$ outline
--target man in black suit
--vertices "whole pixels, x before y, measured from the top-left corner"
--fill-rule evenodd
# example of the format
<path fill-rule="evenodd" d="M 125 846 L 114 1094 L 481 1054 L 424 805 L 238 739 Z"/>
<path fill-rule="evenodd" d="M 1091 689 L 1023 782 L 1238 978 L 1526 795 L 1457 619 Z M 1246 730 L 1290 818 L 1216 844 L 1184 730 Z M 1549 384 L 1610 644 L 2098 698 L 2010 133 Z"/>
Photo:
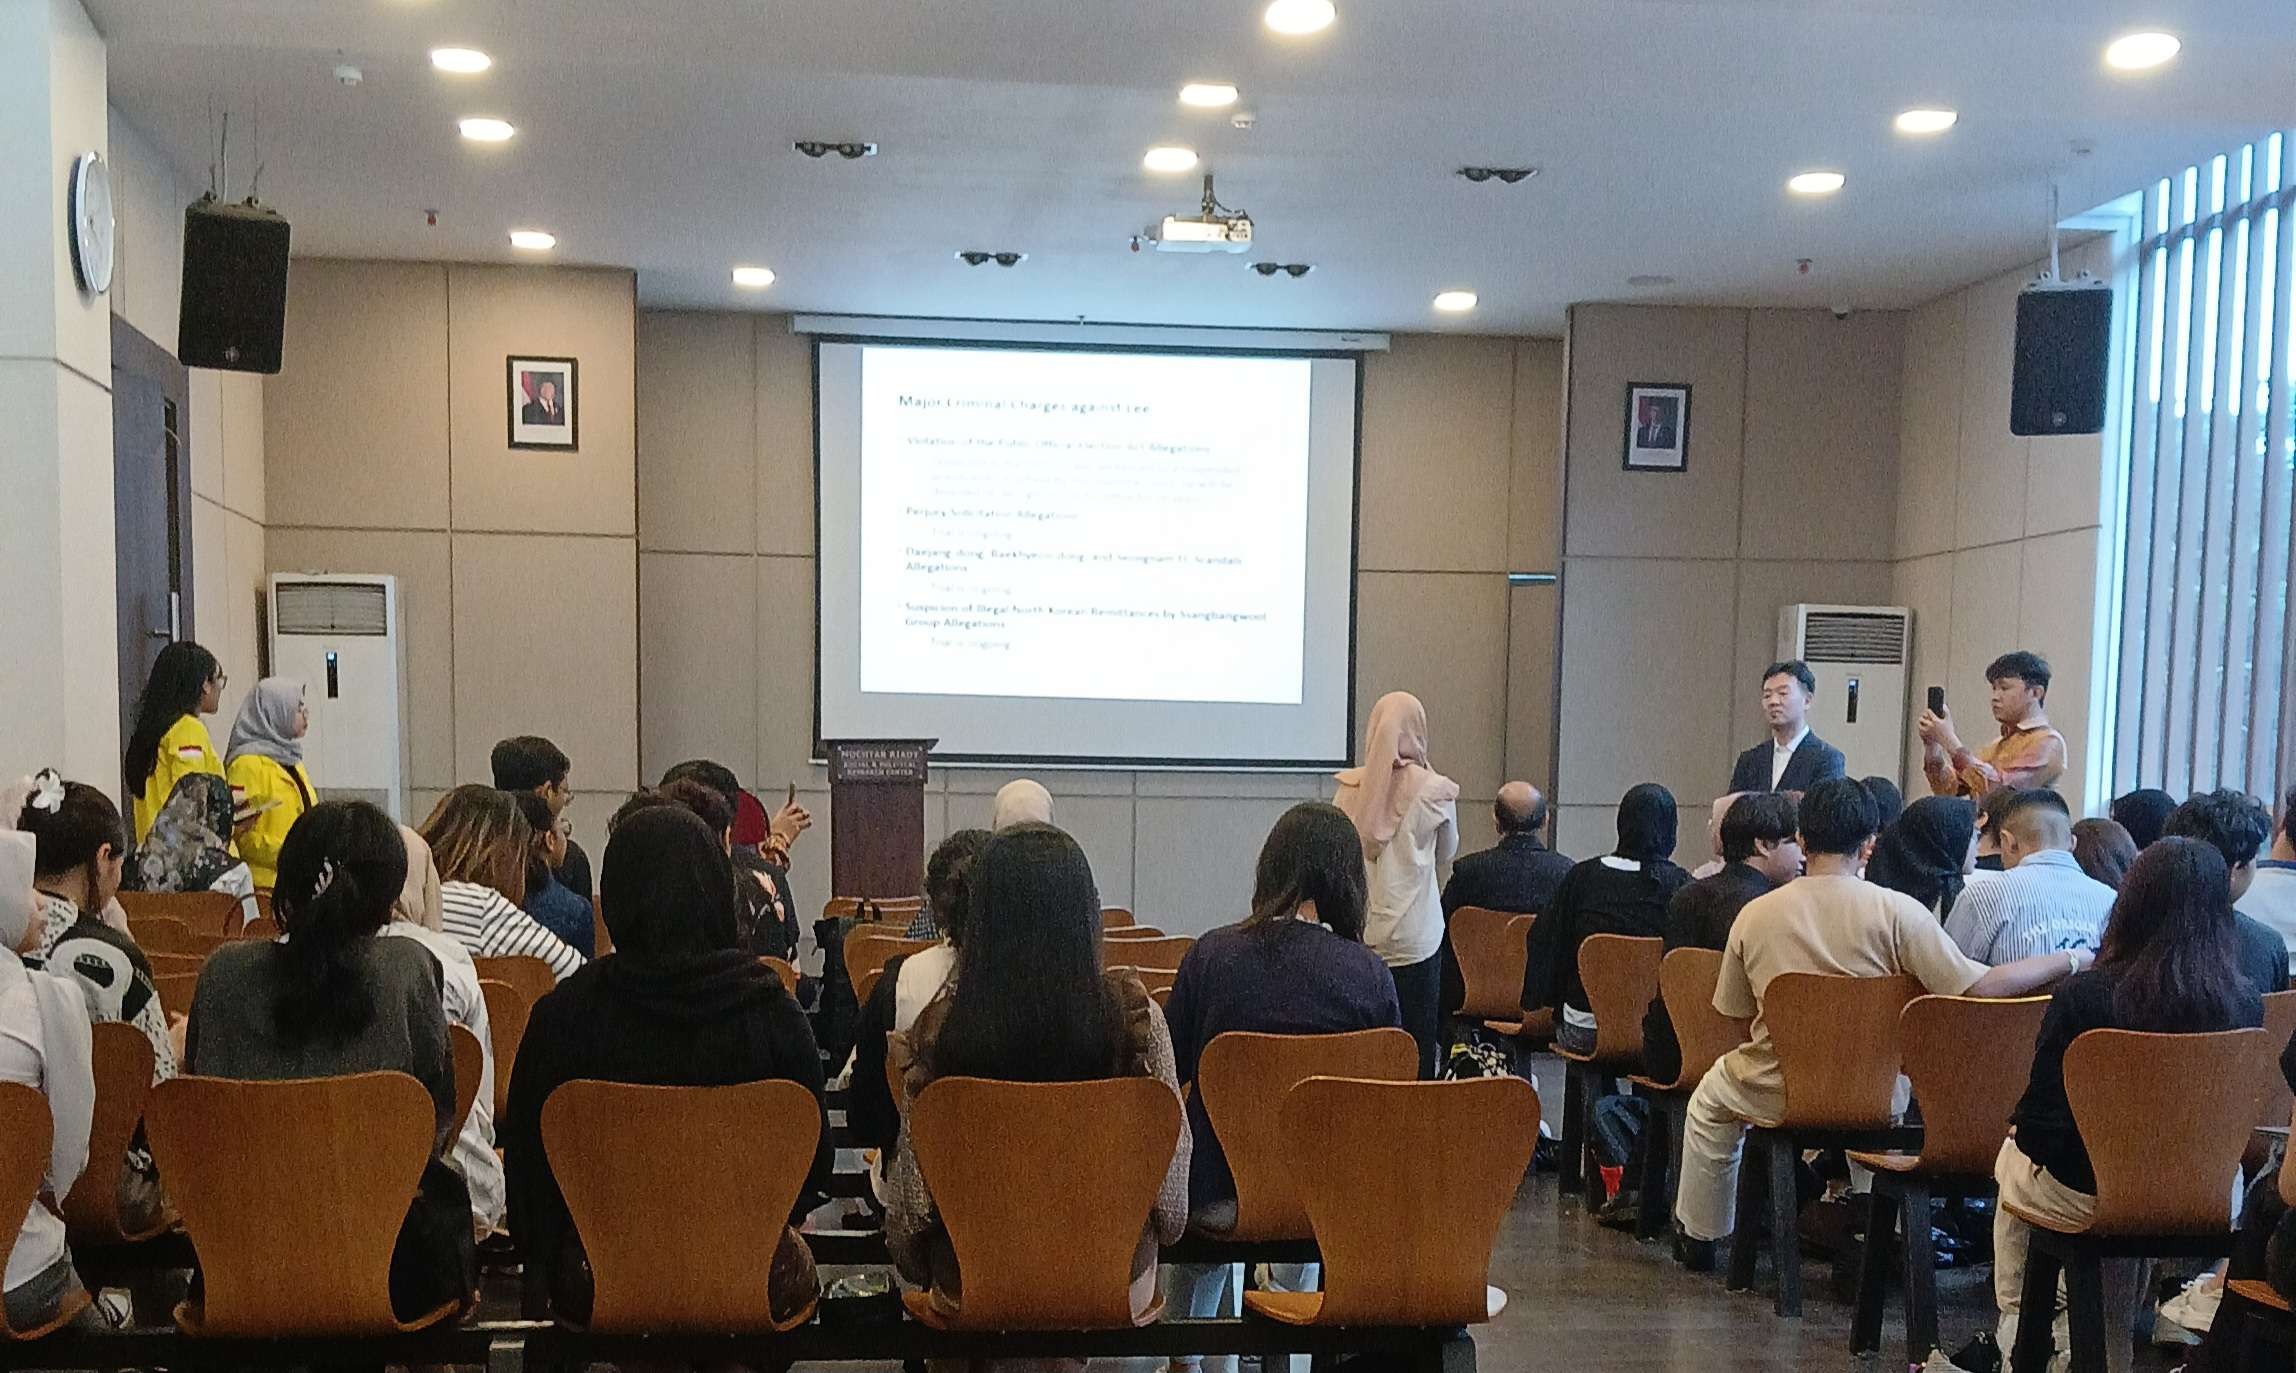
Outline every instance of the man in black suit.
<path fill-rule="evenodd" d="M 1671 406 L 1654 401 L 1645 402 L 1643 419 L 1636 432 L 1636 443 L 1639 448 L 1673 448 L 1675 428 Z"/>
<path fill-rule="evenodd" d="M 1728 792 L 1806 791 L 1819 781 L 1847 775 L 1844 755 L 1808 730 L 1805 713 L 1816 688 L 1816 679 L 1807 664 L 1797 659 L 1769 664 L 1762 677 L 1761 704 L 1771 732 L 1771 741 L 1750 748 L 1738 757 Z"/>
<path fill-rule="evenodd" d="M 1528 782 L 1510 781 L 1500 788 L 1493 808 L 1500 840 L 1493 848 L 1457 857 L 1441 898 L 1445 920 L 1462 907 L 1477 907 L 1511 913 L 1535 914 L 1545 910 L 1574 861 L 1546 847 L 1540 837 L 1548 822 L 1549 806 L 1541 793 Z M 1443 1006 L 1456 1006 L 1464 993 L 1463 979 L 1447 939 L 1443 949 Z"/>
<path fill-rule="evenodd" d="M 557 401 L 557 387 L 554 381 L 545 379 L 538 382 L 534 399 L 527 401 L 522 407 L 520 422 L 531 425 L 564 425 L 565 416 Z"/>

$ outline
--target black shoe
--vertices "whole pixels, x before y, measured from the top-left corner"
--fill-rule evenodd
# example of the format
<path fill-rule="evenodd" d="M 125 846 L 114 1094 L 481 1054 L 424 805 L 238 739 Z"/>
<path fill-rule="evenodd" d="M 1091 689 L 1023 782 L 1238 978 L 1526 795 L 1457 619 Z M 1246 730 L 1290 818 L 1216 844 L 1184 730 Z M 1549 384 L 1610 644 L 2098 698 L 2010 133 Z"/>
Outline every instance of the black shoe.
<path fill-rule="evenodd" d="M 1532 1164 L 1533 1173 L 1553 1173 L 1559 1170 L 1560 1140 L 1542 1136 L 1535 1142 Z"/>
<path fill-rule="evenodd" d="M 1673 1245 L 1674 1259 L 1688 1271 L 1694 1273 L 1713 1273 L 1716 1269 L 1716 1245 L 1714 1241 L 1694 1239 L 1677 1230 Z"/>
<path fill-rule="evenodd" d="M 1599 1208 L 1596 1213 L 1597 1223 L 1607 1228 L 1631 1232 L 1637 1228 L 1641 1210 L 1638 1194 L 1622 1190 Z"/>
<path fill-rule="evenodd" d="M 1950 1356 L 1950 1361 L 1957 1367 L 1972 1373 L 1999 1373 L 2003 1360 L 1995 1336 L 1989 1332 L 1980 1332 Z"/>

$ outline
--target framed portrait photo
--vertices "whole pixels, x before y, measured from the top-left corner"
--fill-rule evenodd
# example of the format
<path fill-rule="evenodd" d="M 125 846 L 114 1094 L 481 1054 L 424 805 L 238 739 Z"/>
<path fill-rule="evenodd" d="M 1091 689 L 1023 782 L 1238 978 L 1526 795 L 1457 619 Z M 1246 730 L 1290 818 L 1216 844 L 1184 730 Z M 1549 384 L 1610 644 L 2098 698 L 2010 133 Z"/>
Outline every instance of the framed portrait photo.
<path fill-rule="evenodd" d="M 1657 383 L 1635 383 L 1627 386 L 1623 467 L 1628 471 L 1686 472 L 1690 419 L 1691 387 L 1687 384 Z"/>
<path fill-rule="evenodd" d="M 574 358 L 511 355 L 507 360 L 506 410 L 510 448 L 575 452 L 579 448 L 577 362 Z"/>

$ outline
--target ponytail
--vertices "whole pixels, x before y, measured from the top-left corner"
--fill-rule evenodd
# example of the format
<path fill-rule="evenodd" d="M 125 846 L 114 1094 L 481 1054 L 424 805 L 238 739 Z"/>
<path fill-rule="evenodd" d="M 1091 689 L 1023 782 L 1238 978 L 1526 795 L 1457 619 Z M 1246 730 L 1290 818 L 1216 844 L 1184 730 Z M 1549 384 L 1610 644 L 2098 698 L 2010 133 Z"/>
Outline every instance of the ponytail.
<path fill-rule="evenodd" d="M 288 1043 L 343 1042 L 365 1029 L 377 1014 L 373 993 L 358 967 L 359 940 L 373 936 L 390 920 L 393 903 L 404 886 L 408 854 L 395 822 L 373 805 L 358 801 L 332 801 L 319 804 L 295 821 L 281 850 L 273 910 L 286 941 L 280 946 L 290 972 L 272 1008 L 275 1027 Z"/>

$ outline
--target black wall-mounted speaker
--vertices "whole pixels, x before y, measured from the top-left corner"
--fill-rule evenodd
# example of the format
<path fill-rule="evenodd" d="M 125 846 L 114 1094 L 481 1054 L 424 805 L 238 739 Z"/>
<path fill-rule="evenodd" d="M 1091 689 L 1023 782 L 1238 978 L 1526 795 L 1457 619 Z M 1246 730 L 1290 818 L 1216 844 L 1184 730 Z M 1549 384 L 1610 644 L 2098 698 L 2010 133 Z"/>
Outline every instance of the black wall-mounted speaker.
<path fill-rule="evenodd" d="M 2113 298 L 2109 285 L 2084 283 L 2071 285 L 2044 284 L 2025 290 L 2017 300 L 2010 431 L 2019 436 L 2099 433 L 2104 427 Z"/>
<path fill-rule="evenodd" d="M 205 197 L 186 209 L 177 355 L 186 366 L 269 374 L 280 371 L 289 262 L 290 225 L 277 213 L 254 203 L 226 204 Z"/>

